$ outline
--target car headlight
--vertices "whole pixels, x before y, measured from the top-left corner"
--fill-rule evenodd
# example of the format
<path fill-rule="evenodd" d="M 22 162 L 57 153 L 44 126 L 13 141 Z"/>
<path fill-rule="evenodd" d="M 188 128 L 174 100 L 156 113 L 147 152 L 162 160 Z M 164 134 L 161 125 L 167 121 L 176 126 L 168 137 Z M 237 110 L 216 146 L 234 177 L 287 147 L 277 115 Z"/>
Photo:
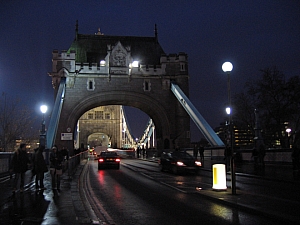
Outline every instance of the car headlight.
<path fill-rule="evenodd" d="M 177 166 L 184 166 L 186 165 L 182 162 L 178 161 L 177 164 Z"/>
<path fill-rule="evenodd" d="M 195 165 L 198 166 L 202 166 L 202 163 L 199 161 L 195 161 Z"/>

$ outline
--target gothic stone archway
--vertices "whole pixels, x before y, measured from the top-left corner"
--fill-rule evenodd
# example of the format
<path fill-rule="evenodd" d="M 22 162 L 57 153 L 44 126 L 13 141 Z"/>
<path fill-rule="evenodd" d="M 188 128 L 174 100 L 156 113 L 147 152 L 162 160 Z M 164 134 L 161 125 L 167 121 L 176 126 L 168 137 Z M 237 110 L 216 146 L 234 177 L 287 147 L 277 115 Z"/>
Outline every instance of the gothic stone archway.
<path fill-rule="evenodd" d="M 49 74 L 52 78 L 53 87 L 57 91 L 58 85 L 62 77 L 66 77 L 66 88 L 62 110 L 58 126 L 56 138 L 56 144 L 59 146 L 65 146 L 73 150 L 73 141 L 64 141 L 60 140 L 60 134 L 66 132 L 71 128 L 70 132 L 74 132 L 78 120 L 83 113 L 95 107 L 106 105 L 125 105 L 138 108 L 150 116 L 154 122 L 156 127 L 157 149 L 161 150 L 167 147 L 171 148 L 180 147 L 188 147 L 190 142 L 190 118 L 171 91 L 170 88 L 170 82 L 176 82 L 188 97 L 189 84 L 188 86 L 187 55 L 184 53 L 166 55 L 159 44 L 157 37 L 142 37 L 95 35 L 79 35 L 76 27 L 76 36 L 74 41 L 69 49 L 60 53 L 56 50 L 53 51 L 53 71 Z M 170 142 L 169 146 L 165 145 Z"/>

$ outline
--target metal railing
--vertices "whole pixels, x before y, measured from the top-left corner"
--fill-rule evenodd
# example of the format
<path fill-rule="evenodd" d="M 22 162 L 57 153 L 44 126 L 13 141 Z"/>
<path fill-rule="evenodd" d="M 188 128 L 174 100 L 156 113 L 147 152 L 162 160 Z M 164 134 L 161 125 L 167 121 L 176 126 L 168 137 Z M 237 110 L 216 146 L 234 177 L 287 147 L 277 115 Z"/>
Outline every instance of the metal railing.
<path fill-rule="evenodd" d="M 82 160 L 87 159 L 88 155 L 88 150 L 81 152 L 69 158 L 68 160 L 64 161 L 64 165 L 63 168 L 64 172 L 67 172 L 67 176 L 68 175 L 70 179 L 75 172 L 77 167 L 80 163 Z"/>

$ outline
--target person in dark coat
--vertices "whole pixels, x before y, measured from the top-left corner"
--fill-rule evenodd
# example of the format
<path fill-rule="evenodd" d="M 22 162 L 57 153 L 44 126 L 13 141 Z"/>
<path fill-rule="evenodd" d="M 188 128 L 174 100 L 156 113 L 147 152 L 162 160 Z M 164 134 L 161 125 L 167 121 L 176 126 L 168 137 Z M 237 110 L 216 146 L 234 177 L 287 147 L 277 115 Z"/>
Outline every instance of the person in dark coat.
<path fill-rule="evenodd" d="M 65 147 L 63 147 L 60 151 L 62 155 L 63 159 L 62 167 L 63 171 L 67 170 L 68 168 L 69 152 L 69 150 Z"/>
<path fill-rule="evenodd" d="M 44 146 L 40 146 L 36 151 L 32 158 L 33 166 L 33 171 L 36 176 L 35 181 L 36 191 L 41 190 L 45 190 L 44 183 L 43 184 L 44 177 L 44 173 L 48 171 L 48 169 L 46 163 L 44 159 L 43 152 L 45 148 Z"/>
<path fill-rule="evenodd" d="M 60 177 L 62 174 L 62 168 L 63 156 L 56 146 L 54 146 L 50 155 L 50 172 L 52 180 L 52 189 L 55 189 L 60 190 Z"/>
<path fill-rule="evenodd" d="M 254 147 L 252 151 L 252 157 L 254 160 L 254 166 L 257 167 L 258 165 L 258 151 L 256 147 Z"/>
<path fill-rule="evenodd" d="M 194 145 L 193 151 L 193 155 L 196 160 L 197 160 L 198 152 L 198 150 L 197 145 Z"/>
<path fill-rule="evenodd" d="M 28 155 L 26 151 L 26 144 L 22 143 L 21 145 L 20 143 L 20 148 L 14 153 L 11 164 L 11 171 L 15 173 L 15 178 L 13 184 L 13 195 L 17 189 L 19 178 L 20 180 L 20 193 L 23 193 L 24 189 L 24 185 L 25 173 L 28 169 L 28 165 L 30 162 Z"/>
<path fill-rule="evenodd" d="M 200 156 L 200 160 L 203 165 L 204 163 L 204 147 L 201 145 L 200 144 L 199 150 Z"/>
<path fill-rule="evenodd" d="M 265 167 L 264 156 L 265 158 L 266 152 L 264 144 L 261 144 L 259 147 L 258 155 L 259 165 L 263 167 Z"/>

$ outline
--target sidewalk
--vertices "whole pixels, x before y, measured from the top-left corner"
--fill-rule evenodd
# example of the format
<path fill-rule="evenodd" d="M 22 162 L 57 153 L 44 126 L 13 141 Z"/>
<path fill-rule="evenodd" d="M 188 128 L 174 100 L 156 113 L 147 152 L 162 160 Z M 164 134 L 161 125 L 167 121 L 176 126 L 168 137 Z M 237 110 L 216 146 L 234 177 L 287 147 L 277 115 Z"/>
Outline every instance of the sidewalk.
<path fill-rule="evenodd" d="M 0 215 L 0 224 L 7 225 L 11 224 L 34 225 L 42 224 L 43 225 L 82 225 L 93 224 L 90 218 L 89 210 L 86 210 L 85 205 L 80 194 L 79 185 L 80 175 L 87 161 L 88 160 L 83 160 L 78 166 L 74 175 L 70 179 L 66 172 L 61 177 L 61 191 L 52 190 L 51 179 L 49 172 L 45 174 L 44 185 L 46 189 L 45 191 L 35 192 L 35 188 L 34 181 L 31 179 L 30 170 L 26 174 L 24 193 L 17 192 L 13 197 L 11 190 L 12 190 L 12 180 L 2 181 L 0 187 L 1 187 L 0 204 L 1 208 Z"/>
<path fill-rule="evenodd" d="M 235 196 L 231 192 L 231 187 L 228 187 L 227 191 L 215 191 L 211 189 L 203 190 L 199 190 L 199 194 L 203 195 L 209 199 L 225 204 L 233 206 L 271 219 L 276 220 L 285 224 L 300 224 L 300 213 L 299 215 L 300 202 L 296 201 L 293 201 L 274 196 L 267 195 L 253 191 L 253 192 L 237 189 Z M 300 186 L 299 175 L 294 177 L 292 166 L 291 164 L 266 163 L 264 168 L 262 167 L 255 167 L 253 162 L 247 162 L 236 165 L 236 177 L 250 177 L 265 180 L 274 180 L 278 182 L 287 183 L 291 184 L 296 191 Z M 204 166 L 204 170 L 212 170 L 212 165 L 218 163 L 223 163 L 217 160 L 205 159 Z M 227 179 L 231 177 L 230 172 L 227 172 Z M 295 196 L 298 196 L 298 192 L 294 192 Z"/>

